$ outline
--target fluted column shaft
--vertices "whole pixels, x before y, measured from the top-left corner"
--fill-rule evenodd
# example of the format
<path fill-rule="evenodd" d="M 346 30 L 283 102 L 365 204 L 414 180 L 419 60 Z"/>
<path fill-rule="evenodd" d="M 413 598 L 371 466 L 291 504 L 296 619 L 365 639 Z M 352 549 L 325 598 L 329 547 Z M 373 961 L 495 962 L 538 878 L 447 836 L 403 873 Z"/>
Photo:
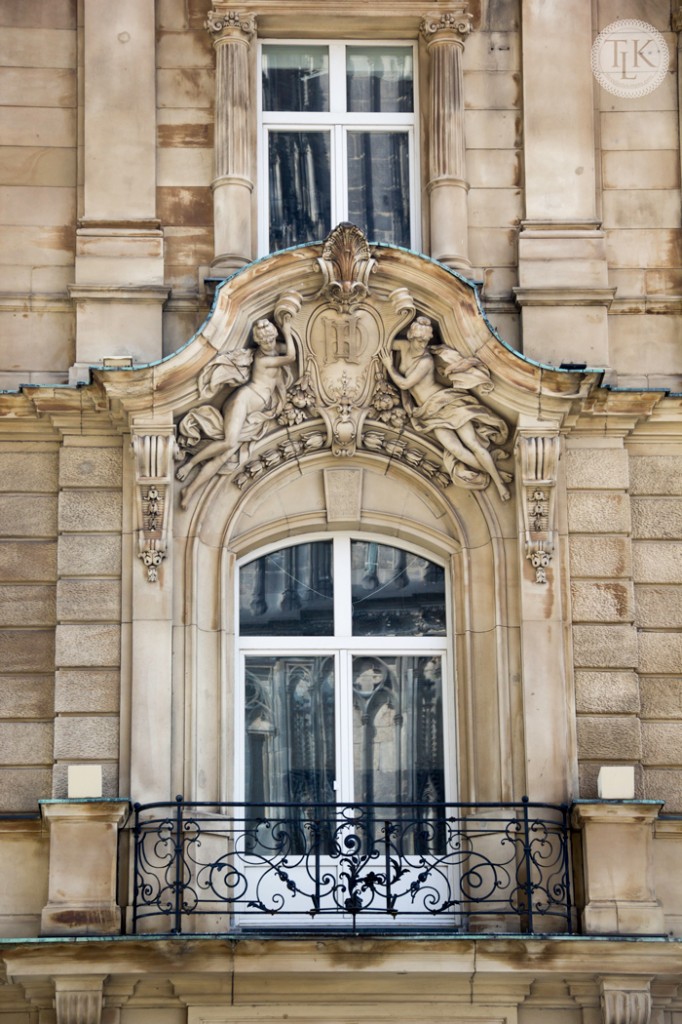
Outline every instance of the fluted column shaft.
<path fill-rule="evenodd" d="M 430 66 L 429 115 L 429 178 L 427 187 L 430 207 L 431 239 L 431 256 L 453 267 L 468 268 L 468 228 L 465 156 L 462 56 L 465 38 L 471 29 L 471 18 L 465 2 L 450 11 L 429 15 L 422 20 L 421 31 L 426 40 Z"/>
<path fill-rule="evenodd" d="M 251 194 L 253 190 L 250 144 L 250 127 L 254 114 L 251 98 L 249 56 L 250 45 L 256 31 L 256 16 L 235 11 L 213 11 L 208 14 L 206 26 L 213 37 L 216 54 L 215 155 L 215 177 L 213 183 L 214 232 L 215 257 L 211 266 L 222 273 L 229 273 L 252 260 Z"/>

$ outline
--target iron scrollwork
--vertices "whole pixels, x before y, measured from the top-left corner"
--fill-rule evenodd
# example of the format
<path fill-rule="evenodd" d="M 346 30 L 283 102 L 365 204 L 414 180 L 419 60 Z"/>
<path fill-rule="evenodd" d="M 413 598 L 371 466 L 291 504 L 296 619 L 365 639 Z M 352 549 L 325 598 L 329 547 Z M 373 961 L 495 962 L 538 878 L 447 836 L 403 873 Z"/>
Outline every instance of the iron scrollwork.
<path fill-rule="evenodd" d="M 154 918 L 154 929 L 179 933 L 193 930 L 192 917 L 222 915 L 221 931 L 234 926 L 281 924 L 302 928 L 326 919 L 341 930 L 357 931 L 393 923 L 407 928 L 434 926 L 463 933 L 475 922 L 477 931 L 494 930 L 505 919 L 507 930 L 528 933 L 571 932 L 567 808 L 528 803 L 500 805 L 281 805 L 269 808 L 241 805 L 186 803 L 180 796 L 174 804 L 137 806 L 134 927 L 141 930 L 144 919 Z"/>

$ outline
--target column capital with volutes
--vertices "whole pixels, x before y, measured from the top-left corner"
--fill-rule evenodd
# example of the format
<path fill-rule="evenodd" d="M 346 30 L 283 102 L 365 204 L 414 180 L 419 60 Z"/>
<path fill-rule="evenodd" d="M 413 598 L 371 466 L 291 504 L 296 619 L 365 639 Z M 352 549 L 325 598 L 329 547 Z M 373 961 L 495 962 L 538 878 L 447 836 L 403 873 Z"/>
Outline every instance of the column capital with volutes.
<path fill-rule="evenodd" d="M 424 16 L 420 24 L 420 32 L 429 46 L 434 43 L 453 42 L 463 45 L 465 40 L 472 30 L 473 17 L 470 11 L 468 2 L 463 2 L 455 5 L 443 12 L 432 12 Z"/>
<path fill-rule="evenodd" d="M 218 6 L 208 11 L 204 26 L 213 38 L 215 47 L 224 42 L 237 40 L 249 43 L 256 34 L 257 21 L 254 14 L 231 8 L 229 9 Z"/>

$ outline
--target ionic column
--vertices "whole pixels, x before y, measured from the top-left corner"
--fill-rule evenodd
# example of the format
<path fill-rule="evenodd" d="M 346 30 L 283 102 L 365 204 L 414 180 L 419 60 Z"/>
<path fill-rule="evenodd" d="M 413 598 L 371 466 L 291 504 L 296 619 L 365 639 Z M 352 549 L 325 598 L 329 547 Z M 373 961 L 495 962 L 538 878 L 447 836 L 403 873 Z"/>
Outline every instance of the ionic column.
<path fill-rule="evenodd" d="M 461 2 L 448 11 L 427 15 L 419 26 L 427 44 L 430 65 L 429 128 L 429 178 L 427 186 L 430 208 L 431 256 L 455 268 L 469 269 L 468 248 L 467 184 L 465 167 L 464 113 L 462 59 L 465 38 L 471 30 L 471 17 L 467 2 Z"/>
<path fill-rule="evenodd" d="M 256 31 L 256 16 L 233 10 L 223 10 L 217 2 L 214 10 L 209 11 L 205 25 L 213 37 L 216 55 L 215 156 L 215 177 L 213 181 L 214 231 L 215 256 L 211 267 L 222 273 L 229 274 L 252 260 L 251 194 L 253 190 L 249 136 L 253 112 L 251 101 L 249 55 L 251 41 Z"/>

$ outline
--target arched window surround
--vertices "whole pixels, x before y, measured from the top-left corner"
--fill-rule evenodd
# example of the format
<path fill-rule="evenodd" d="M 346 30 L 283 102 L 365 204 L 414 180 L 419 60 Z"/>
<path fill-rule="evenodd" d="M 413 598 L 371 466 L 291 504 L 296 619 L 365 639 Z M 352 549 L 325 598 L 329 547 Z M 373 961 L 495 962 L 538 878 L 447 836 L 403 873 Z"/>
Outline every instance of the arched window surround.
<path fill-rule="evenodd" d="M 353 468 L 362 480 L 362 508 L 354 523 L 334 523 L 334 512 L 325 501 L 324 477 L 340 469 L 337 459 L 316 456 L 296 467 L 288 467 L 257 483 L 243 496 L 223 477 L 213 482 L 197 505 L 188 537 L 182 538 L 183 557 L 176 560 L 179 588 L 183 593 L 180 622 L 176 617 L 173 699 L 174 713 L 171 783 L 173 790 L 200 800 L 234 800 L 235 670 L 235 581 L 238 561 L 269 546 L 282 546 L 296 539 L 345 529 L 417 550 L 445 566 L 451 600 L 456 732 L 457 798 L 466 801 L 503 801 L 524 790 L 520 695 L 515 683 L 520 675 L 519 630 L 515 617 L 515 546 L 512 521 L 501 524 L 487 495 L 457 490 L 445 495 L 407 467 L 389 464 L 381 457 L 355 456 Z"/>

